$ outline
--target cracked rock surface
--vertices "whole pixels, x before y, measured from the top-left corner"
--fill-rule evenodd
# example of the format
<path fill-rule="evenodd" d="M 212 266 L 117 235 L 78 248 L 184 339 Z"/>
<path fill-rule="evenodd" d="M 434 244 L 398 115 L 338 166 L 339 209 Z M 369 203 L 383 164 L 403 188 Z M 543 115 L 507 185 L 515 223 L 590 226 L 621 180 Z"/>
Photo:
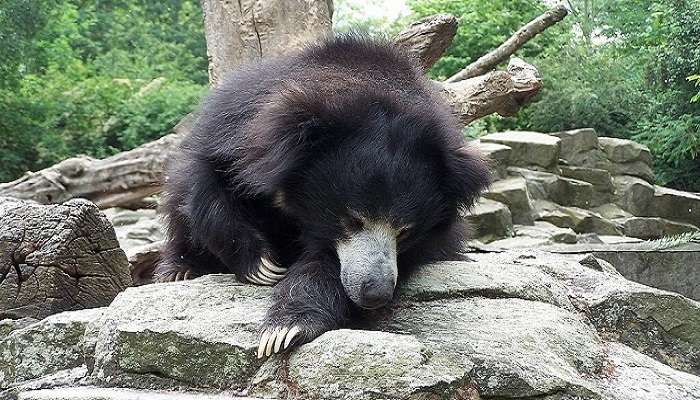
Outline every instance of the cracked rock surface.
<path fill-rule="evenodd" d="M 700 304 L 676 294 L 630 282 L 617 273 L 611 265 L 592 256 L 564 255 L 531 251 L 510 251 L 501 253 L 469 255 L 474 261 L 435 264 L 420 270 L 404 281 L 393 304 L 386 309 L 365 313 L 351 329 L 331 331 L 291 352 L 264 360 L 256 359 L 257 328 L 268 308 L 270 289 L 237 283 L 233 276 L 212 275 L 185 282 L 139 286 L 122 292 L 108 308 L 62 313 L 24 327 L 16 327 L 0 343 L 0 398 L 41 399 L 45 398 L 86 399 L 150 398 L 217 398 L 223 394 L 247 398 L 322 399 L 635 399 L 700 400 Z"/>
<path fill-rule="evenodd" d="M 116 238 L 113 227 L 95 205 L 85 200 L 72 200 L 60 205 L 41 205 L 30 202 L 0 197 L 0 319 L 8 318 L 15 319 L 27 317 L 40 319 L 62 311 L 104 306 L 109 304 L 120 291 L 132 284 L 127 259 Z"/>

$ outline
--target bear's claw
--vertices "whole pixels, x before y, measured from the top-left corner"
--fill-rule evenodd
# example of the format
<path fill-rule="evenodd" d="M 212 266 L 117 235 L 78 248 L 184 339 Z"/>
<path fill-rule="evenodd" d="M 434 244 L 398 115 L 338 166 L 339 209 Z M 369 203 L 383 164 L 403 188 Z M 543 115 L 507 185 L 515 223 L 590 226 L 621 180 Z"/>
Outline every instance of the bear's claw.
<path fill-rule="evenodd" d="M 257 358 L 261 358 L 264 356 L 268 357 L 281 351 L 286 350 L 301 330 L 297 325 L 290 327 L 279 327 L 272 329 L 265 330 L 262 334 L 260 340 L 257 352 Z"/>
<path fill-rule="evenodd" d="M 271 261 L 265 257 L 261 257 L 261 261 L 257 270 L 246 275 L 246 280 L 253 283 L 266 286 L 273 286 L 282 279 L 286 275 L 287 269 L 276 265 Z"/>

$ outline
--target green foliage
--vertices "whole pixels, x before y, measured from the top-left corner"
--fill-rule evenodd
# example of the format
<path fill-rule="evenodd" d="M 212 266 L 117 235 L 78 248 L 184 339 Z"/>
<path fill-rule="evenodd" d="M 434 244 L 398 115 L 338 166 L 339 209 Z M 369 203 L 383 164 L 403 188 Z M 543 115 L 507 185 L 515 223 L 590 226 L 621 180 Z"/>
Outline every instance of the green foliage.
<path fill-rule="evenodd" d="M 700 87 L 700 75 L 692 75 L 687 78 L 689 82 L 694 82 L 696 87 Z M 694 103 L 700 101 L 700 90 L 698 93 L 691 98 L 691 103 Z"/>
<path fill-rule="evenodd" d="M 492 1 L 472 0 L 409 0 L 408 3 L 414 14 L 413 19 L 428 16 L 439 13 L 447 13 L 457 16 L 459 24 L 457 33 L 451 45 L 443 56 L 430 71 L 430 75 L 436 78 L 443 79 L 452 75 L 499 45 L 523 25 L 542 13 L 546 8 L 539 0 L 496 0 Z M 532 57 L 542 52 L 545 47 L 554 45 L 561 28 L 554 27 L 551 32 L 547 32 L 535 40 L 531 41 L 519 51 L 523 57 Z"/>
<path fill-rule="evenodd" d="M 12 180 L 27 170 L 36 170 L 77 154 L 103 157 L 132 148 L 167 133 L 179 119 L 193 109 L 207 85 L 207 63 L 201 11 L 197 0 L 166 0 L 155 2 L 128 0 L 101 2 L 85 0 L 53 0 L 49 1 L 7 0 L 0 5 L 0 40 L 10 46 L 0 46 L 0 75 L 0 106 L 5 117 L 0 120 L 0 181 Z M 139 94 L 140 90 L 156 78 L 164 83 L 146 93 Z"/>

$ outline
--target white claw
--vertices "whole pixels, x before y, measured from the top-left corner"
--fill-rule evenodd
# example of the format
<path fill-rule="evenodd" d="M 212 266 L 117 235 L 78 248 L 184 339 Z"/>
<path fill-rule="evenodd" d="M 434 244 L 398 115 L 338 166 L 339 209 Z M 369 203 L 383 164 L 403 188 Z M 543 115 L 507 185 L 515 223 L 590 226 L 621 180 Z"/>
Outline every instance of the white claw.
<path fill-rule="evenodd" d="M 286 334 L 290 331 L 288 327 L 283 327 L 277 335 L 274 346 L 274 351 L 275 353 L 279 353 L 282 344 Z"/>
<path fill-rule="evenodd" d="M 271 278 L 265 276 L 258 273 L 257 275 L 254 275 L 259 281 L 266 285 L 274 285 L 278 281 Z"/>
<path fill-rule="evenodd" d="M 268 357 L 272 355 L 273 346 L 279 333 L 280 329 L 281 328 L 275 328 L 275 329 L 270 336 L 265 350 L 265 355 Z"/>
<path fill-rule="evenodd" d="M 270 334 L 271 333 L 267 330 L 263 332 L 263 333 L 260 340 L 257 352 L 257 358 L 259 359 L 263 357 L 267 344 Z"/>
<path fill-rule="evenodd" d="M 266 267 L 271 271 L 277 273 L 285 273 L 287 270 L 287 268 L 277 266 L 271 261 L 265 257 L 261 257 L 261 261 L 264 265 Z"/>
<path fill-rule="evenodd" d="M 282 279 L 285 275 L 286 274 L 278 274 L 271 271 L 267 269 L 264 265 L 260 265 L 259 268 L 259 275 L 261 275 L 278 281 Z"/>
<path fill-rule="evenodd" d="M 286 339 L 284 343 L 284 349 L 288 349 L 287 348 L 290 344 L 295 336 L 300 332 L 300 328 L 297 326 L 293 326 L 289 331 L 286 336 Z"/>
<path fill-rule="evenodd" d="M 263 284 L 256 276 L 252 274 L 248 274 L 247 276 L 246 274 L 246 279 L 251 282 L 258 284 Z"/>

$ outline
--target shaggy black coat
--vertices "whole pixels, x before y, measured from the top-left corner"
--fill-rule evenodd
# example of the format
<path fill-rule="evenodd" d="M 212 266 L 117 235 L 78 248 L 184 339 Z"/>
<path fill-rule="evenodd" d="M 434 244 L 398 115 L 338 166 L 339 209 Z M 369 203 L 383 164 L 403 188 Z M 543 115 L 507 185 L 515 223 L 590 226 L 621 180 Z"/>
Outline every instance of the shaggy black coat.
<path fill-rule="evenodd" d="M 301 330 L 294 343 L 308 342 L 325 331 L 345 326 L 354 307 L 341 286 L 336 243 L 363 226 L 357 215 L 387 221 L 401 231 L 397 241 L 398 271 L 434 261 L 460 259 L 466 232 L 459 210 L 470 207 L 489 181 L 489 171 L 477 152 L 466 147 L 455 119 L 415 62 L 389 44 L 354 36 L 342 36 L 292 55 L 270 59 L 238 69 L 210 93 L 202 105 L 197 120 L 169 168 L 163 207 L 167 222 L 167 241 L 154 277 L 159 281 L 169 281 L 211 273 L 235 273 L 243 282 L 258 269 L 262 256 L 287 269 L 286 276 L 275 286 L 273 303 L 263 329 L 296 326 Z"/>

